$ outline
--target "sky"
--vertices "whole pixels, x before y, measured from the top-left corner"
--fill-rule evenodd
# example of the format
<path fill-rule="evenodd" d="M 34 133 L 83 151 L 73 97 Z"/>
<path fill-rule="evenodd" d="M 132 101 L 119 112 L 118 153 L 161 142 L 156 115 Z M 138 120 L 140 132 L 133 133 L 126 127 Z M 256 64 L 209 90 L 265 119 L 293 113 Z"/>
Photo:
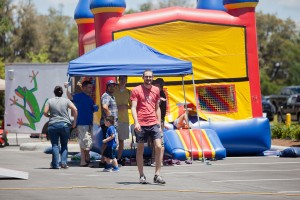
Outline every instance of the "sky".
<path fill-rule="evenodd" d="M 300 21 L 300 0 L 260 0 L 256 9 L 257 11 L 261 11 L 266 14 L 276 14 L 277 18 L 286 19 L 289 17 L 293 20 L 299 23 Z M 49 7 L 59 8 L 59 4 L 63 4 L 63 14 L 73 17 L 74 13 L 78 0 L 31 0 L 36 6 L 37 9 L 40 14 L 47 14 Z M 143 3 L 147 2 L 149 0 L 126 0 L 127 9 L 137 9 Z M 14 0 L 15 3 L 22 0 Z M 192 3 L 197 1 L 195 0 L 190 0 Z M 151 1 L 155 2 L 158 0 L 153 0 Z"/>

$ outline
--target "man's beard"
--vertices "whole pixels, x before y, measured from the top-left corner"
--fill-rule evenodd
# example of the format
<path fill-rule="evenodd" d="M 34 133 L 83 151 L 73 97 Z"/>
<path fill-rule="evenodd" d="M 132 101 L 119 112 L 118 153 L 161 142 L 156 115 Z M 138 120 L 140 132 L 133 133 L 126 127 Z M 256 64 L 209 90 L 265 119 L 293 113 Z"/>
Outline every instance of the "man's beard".
<path fill-rule="evenodd" d="M 144 81 L 145 85 L 151 85 L 152 83 L 152 81 L 145 81 L 145 83 Z"/>

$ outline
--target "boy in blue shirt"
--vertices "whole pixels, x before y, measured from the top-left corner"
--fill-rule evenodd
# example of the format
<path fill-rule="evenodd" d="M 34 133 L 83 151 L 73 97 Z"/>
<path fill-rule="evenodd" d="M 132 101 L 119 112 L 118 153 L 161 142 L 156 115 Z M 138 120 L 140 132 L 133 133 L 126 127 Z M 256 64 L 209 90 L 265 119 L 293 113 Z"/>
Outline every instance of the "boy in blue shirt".
<path fill-rule="evenodd" d="M 116 158 L 117 148 L 117 135 L 116 130 L 114 124 L 114 117 L 112 116 L 107 116 L 104 122 L 106 127 L 108 127 L 107 131 L 106 132 L 106 139 L 103 139 L 103 143 L 106 144 L 106 147 L 104 151 L 103 155 L 107 164 L 105 165 L 104 172 L 118 172 L 119 170 L 118 163 Z"/>

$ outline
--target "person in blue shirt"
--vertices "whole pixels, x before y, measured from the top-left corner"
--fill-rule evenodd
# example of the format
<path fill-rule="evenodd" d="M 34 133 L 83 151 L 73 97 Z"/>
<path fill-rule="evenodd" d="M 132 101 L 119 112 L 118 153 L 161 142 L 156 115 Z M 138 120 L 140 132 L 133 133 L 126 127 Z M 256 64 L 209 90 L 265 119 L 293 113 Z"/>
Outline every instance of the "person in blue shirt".
<path fill-rule="evenodd" d="M 77 132 L 77 134 L 81 152 L 81 156 L 80 165 L 82 167 L 86 167 L 89 165 L 90 161 L 90 156 L 89 152 L 92 147 L 93 123 L 93 113 L 97 111 L 98 110 L 98 106 L 94 104 L 94 102 L 91 96 L 93 90 L 93 86 L 92 82 L 88 81 L 84 81 L 81 88 L 82 92 L 72 95 L 71 94 L 68 90 L 68 85 L 66 82 L 65 86 L 67 89 L 67 97 L 72 101 L 73 101 L 78 110 L 77 127 L 76 126 Z"/>
<path fill-rule="evenodd" d="M 119 171 L 117 159 L 116 160 L 117 148 L 118 145 L 117 140 L 117 133 L 114 124 L 115 121 L 113 116 L 106 116 L 105 120 L 104 121 L 106 127 L 108 127 L 106 133 L 106 137 L 107 138 L 103 139 L 103 144 L 106 144 L 106 147 L 103 154 L 106 164 L 104 170 L 102 171 L 107 172 L 117 172 Z"/>

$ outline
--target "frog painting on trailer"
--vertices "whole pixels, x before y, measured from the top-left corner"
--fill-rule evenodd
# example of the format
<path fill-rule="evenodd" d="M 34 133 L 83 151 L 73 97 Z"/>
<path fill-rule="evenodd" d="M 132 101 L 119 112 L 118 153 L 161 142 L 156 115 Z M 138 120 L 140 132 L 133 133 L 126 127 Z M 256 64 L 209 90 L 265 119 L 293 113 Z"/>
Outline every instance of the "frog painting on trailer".
<path fill-rule="evenodd" d="M 40 110 L 38 102 L 34 94 L 33 93 L 37 91 L 38 87 L 36 77 L 39 73 L 37 72 L 32 71 L 32 75 L 28 76 L 31 78 L 30 84 L 33 80 L 34 82 L 34 87 L 31 89 L 26 88 L 28 87 L 24 87 L 18 86 L 15 90 L 15 94 L 22 99 L 23 99 L 23 104 L 18 103 L 18 98 L 17 100 L 15 96 L 9 100 L 13 103 L 11 103 L 11 106 L 16 105 L 21 108 L 24 112 L 24 114 L 28 121 L 28 123 L 24 123 L 22 118 L 18 118 L 17 124 L 19 124 L 19 128 L 21 128 L 21 126 L 26 126 L 32 129 L 32 130 L 36 130 L 35 122 L 36 123 L 40 121 L 43 114 L 44 107 L 47 100 L 47 98 L 45 101 L 43 105 L 41 110 Z"/>

